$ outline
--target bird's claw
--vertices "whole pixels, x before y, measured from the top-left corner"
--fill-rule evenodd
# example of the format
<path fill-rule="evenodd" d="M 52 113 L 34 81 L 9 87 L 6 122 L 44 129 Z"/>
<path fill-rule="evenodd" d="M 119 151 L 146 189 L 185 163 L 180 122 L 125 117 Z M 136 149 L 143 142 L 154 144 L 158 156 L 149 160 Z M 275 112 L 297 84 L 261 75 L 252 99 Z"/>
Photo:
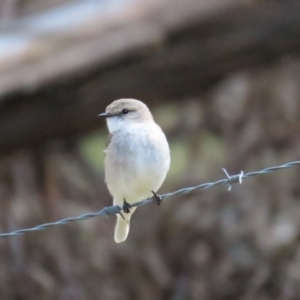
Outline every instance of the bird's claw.
<path fill-rule="evenodd" d="M 162 200 L 160 195 L 153 191 L 152 190 L 153 196 L 153 202 L 158 205 L 161 205 L 162 204 Z"/>
<path fill-rule="evenodd" d="M 126 202 L 125 198 L 124 200 L 123 209 L 124 213 L 129 214 L 130 213 L 130 209 L 133 207 L 127 202 Z"/>

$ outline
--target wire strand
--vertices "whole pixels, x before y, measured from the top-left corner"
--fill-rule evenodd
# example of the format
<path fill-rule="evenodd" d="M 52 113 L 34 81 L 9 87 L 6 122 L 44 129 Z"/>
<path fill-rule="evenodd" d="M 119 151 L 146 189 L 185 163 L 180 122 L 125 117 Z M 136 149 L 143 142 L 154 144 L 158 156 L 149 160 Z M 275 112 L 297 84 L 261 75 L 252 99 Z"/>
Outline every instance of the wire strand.
<path fill-rule="evenodd" d="M 219 180 L 214 182 L 204 183 L 196 186 L 183 188 L 173 192 L 161 195 L 162 200 L 178 195 L 182 194 L 186 194 L 200 189 L 210 188 L 219 185 L 228 185 L 229 192 L 233 183 L 242 183 L 242 180 L 250 178 L 256 176 L 266 174 L 283 169 L 291 168 L 300 165 L 300 161 L 294 161 L 282 165 L 266 168 L 262 170 L 248 173 L 244 174 L 242 170 L 239 174 L 230 176 L 224 168 L 222 168 L 227 178 Z M 31 228 L 17 230 L 8 233 L 4 233 L 0 234 L 0 238 L 14 236 L 19 235 L 30 232 L 43 230 L 49 228 L 59 225 L 67 224 L 73 222 L 85 220 L 96 217 L 106 217 L 118 214 L 122 214 L 123 207 L 119 206 L 109 206 L 104 208 L 98 212 L 85 214 L 75 217 L 67 218 L 54 222 L 42 224 Z M 152 202 L 154 198 L 149 198 L 135 203 L 130 206 L 134 207 L 139 206 Z"/>

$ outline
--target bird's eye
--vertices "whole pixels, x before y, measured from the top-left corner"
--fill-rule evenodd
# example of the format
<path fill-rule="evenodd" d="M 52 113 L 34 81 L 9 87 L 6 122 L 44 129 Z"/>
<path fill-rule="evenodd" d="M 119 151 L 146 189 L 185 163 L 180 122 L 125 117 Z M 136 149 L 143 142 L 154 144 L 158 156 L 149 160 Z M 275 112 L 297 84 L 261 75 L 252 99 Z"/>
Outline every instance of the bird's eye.
<path fill-rule="evenodd" d="M 127 109 L 123 109 L 122 112 L 122 114 L 128 114 L 129 112 L 129 110 Z"/>

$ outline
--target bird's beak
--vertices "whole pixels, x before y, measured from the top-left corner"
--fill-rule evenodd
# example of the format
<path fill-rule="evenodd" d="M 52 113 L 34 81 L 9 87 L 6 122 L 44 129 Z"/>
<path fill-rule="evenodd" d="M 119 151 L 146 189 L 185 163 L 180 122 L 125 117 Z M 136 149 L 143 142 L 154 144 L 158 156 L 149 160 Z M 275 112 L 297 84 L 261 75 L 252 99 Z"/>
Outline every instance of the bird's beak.
<path fill-rule="evenodd" d="M 103 112 L 105 113 L 101 113 L 97 116 L 107 118 L 109 117 L 112 117 L 113 115 L 109 113 Z"/>

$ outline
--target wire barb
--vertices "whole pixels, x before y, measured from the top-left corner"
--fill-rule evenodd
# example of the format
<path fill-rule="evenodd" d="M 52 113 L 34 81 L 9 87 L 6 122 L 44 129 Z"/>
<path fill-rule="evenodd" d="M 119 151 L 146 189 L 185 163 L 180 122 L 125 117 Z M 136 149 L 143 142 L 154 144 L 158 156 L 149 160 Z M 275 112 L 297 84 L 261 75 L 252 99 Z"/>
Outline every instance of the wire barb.
<path fill-rule="evenodd" d="M 242 181 L 244 173 L 242 170 L 239 174 L 230 176 L 225 168 L 221 168 L 225 174 L 227 178 L 228 182 L 228 191 L 231 191 L 232 187 L 233 182 L 234 183 L 237 183 L 242 184 Z"/>
<path fill-rule="evenodd" d="M 189 193 L 200 189 L 209 188 L 219 185 L 224 184 L 228 184 L 228 191 L 230 191 L 232 187 L 232 184 L 237 183 L 241 184 L 243 179 L 247 179 L 256 176 L 266 174 L 283 169 L 291 168 L 300 165 L 300 161 L 294 161 L 282 165 L 266 168 L 262 170 L 248 173 L 244 174 L 243 170 L 238 174 L 230 176 L 227 171 L 223 167 L 222 169 L 225 174 L 227 178 L 223 179 L 213 182 L 201 184 L 197 186 L 184 188 L 167 194 L 161 195 L 161 199 L 163 200 L 177 195 Z M 123 217 L 122 213 L 123 207 L 115 205 L 117 206 L 109 206 L 104 208 L 98 212 L 94 213 L 89 213 L 81 215 L 76 217 L 70 218 L 66 218 L 55 222 L 43 224 L 36 226 L 32 228 L 24 229 L 17 230 L 12 232 L 0 234 L 0 238 L 14 236 L 23 234 L 29 232 L 44 230 L 44 229 L 56 226 L 78 221 L 85 220 L 96 217 L 107 217 L 113 215 L 119 214 Z M 148 198 L 138 202 L 131 204 L 132 207 L 143 205 L 152 202 L 152 198 Z"/>

